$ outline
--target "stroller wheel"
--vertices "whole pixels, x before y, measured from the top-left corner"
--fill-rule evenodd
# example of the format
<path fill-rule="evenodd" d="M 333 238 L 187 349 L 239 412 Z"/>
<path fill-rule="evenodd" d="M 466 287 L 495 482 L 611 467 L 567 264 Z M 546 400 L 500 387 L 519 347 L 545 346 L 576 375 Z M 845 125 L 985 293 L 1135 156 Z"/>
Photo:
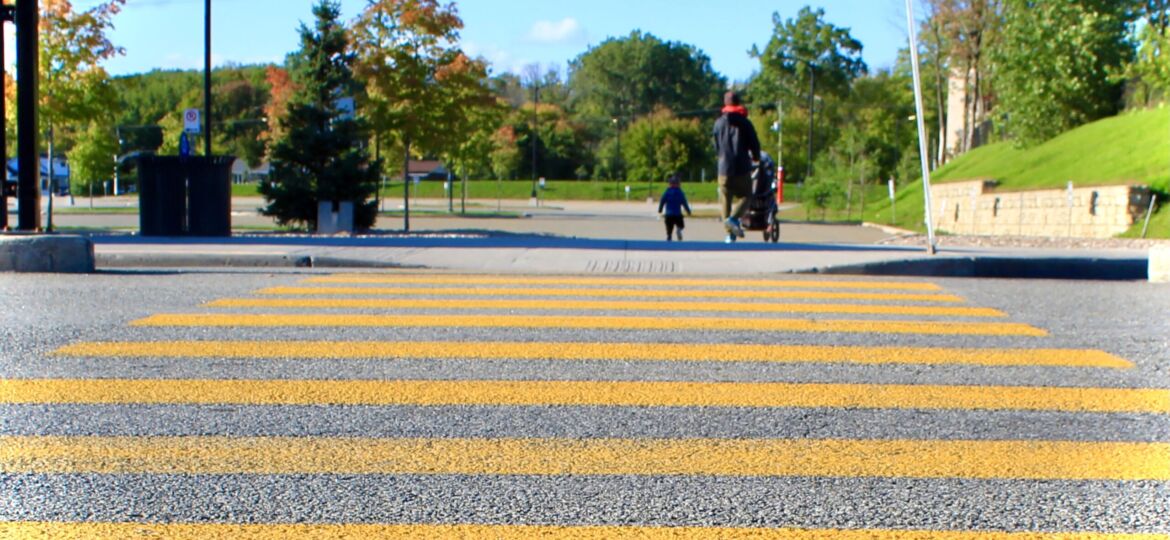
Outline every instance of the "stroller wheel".
<path fill-rule="evenodd" d="M 778 222 L 773 222 L 773 223 L 769 230 L 770 232 L 770 239 L 772 243 L 777 243 L 780 235 L 779 224 Z"/>

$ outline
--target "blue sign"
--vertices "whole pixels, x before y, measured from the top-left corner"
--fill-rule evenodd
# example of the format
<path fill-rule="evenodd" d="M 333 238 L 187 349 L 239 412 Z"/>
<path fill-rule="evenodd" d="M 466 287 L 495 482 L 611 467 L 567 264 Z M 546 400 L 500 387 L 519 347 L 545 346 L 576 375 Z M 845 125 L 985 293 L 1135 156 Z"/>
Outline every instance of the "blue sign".
<path fill-rule="evenodd" d="M 185 132 L 180 135 L 179 144 L 179 153 L 180 157 L 189 157 L 191 154 L 191 145 L 186 133 Z"/>

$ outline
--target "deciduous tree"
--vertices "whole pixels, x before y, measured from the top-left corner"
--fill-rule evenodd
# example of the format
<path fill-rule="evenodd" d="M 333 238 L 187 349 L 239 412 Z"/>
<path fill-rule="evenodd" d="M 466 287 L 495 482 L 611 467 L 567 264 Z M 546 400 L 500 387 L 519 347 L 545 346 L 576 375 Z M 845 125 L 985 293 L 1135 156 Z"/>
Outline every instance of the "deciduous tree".
<path fill-rule="evenodd" d="M 371 0 L 354 25 L 354 42 L 359 61 L 356 69 L 360 77 L 367 82 L 367 109 L 376 132 L 397 134 L 400 140 L 425 153 L 440 155 L 455 151 L 464 138 L 470 109 L 495 106 L 495 99 L 486 88 L 487 70 L 483 62 L 468 57 L 457 44 L 462 23 L 454 4 L 441 5 L 437 0 Z"/>
<path fill-rule="evenodd" d="M 1039 2 L 1031 0 L 1004 0 L 1004 24 L 1001 38 L 992 53 L 996 72 L 996 90 L 999 97 L 999 115 L 1017 144 L 1023 146 L 1037 144 L 1079 125 L 1114 114 L 1121 106 L 1121 73 L 1135 51 L 1129 40 L 1129 23 L 1135 15 L 1129 2 L 1114 0 L 1082 0 L 1075 2 Z"/>
<path fill-rule="evenodd" d="M 708 56 L 696 47 L 684 43 L 664 41 L 651 34 L 634 31 L 629 36 L 609 39 L 583 53 L 570 63 L 569 87 L 574 99 L 572 105 L 577 113 L 607 121 L 613 117 L 630 117 L 651 112 L 661 107 L 680 112 L 708 109 L 719 106 L 720 95 L 726 89 L 726 79 L 714 71 Z"/>

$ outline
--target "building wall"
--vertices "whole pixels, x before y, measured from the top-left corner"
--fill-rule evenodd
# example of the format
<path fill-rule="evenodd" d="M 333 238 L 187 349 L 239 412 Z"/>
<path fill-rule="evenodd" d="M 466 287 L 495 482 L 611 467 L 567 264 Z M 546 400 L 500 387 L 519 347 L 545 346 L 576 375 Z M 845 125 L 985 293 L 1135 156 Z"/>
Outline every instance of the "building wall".
<path fill-rule="evenodd" d="M 948 233 L 977 235 L 1106 238 L 1122 233 L 1143 217 L 1150 202 L 1151 194 L 1147 187 L 1123 185 L 1074 188 L 1071 193 L 1066 189 L 1057 189 L 1017 192 L 996 192 L 994 181 L 972 181 L 932 185 L 932 214 L 937 230 Z"/>
<path fill-rule="evenodd" d="M 959 155 L 961 150 L 964 122 L 964 115 L 966 108 L 966 91 L 965 82 L 961 70 L 955 69 L 950 72 L 947 82 L 947 107 L 946 130 L 947 134 L 946 151 L 949 158 Z"/>

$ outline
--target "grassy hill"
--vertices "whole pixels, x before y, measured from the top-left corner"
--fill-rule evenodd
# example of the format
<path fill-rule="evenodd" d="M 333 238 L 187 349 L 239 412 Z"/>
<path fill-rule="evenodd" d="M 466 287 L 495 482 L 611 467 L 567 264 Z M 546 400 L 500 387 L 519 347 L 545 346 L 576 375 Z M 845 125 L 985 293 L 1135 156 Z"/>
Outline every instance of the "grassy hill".
<path fill-rule="evenodd" d="M 932 183 L 978 179 L 998 180 L 1000 190 L 1009 191 L 1054 188 L 1062 188 L 1071 180 L 1078 186 L 1129 184 L 1147 185 L 1159 192 L 1160 209 L 1151 221 L 1150 237 L 1170 237 L 1170 165 L 1170 108 L 1161 108 L 1127 113 L 1082 126 L 1033 148 L 1017 149 L 1009 143 L 998 143 L 979 148 L 961 156 L 932 174 Z M 892 223 L 888 200 L 867 205 L 865 220 L 923 231 L 923 199 L 920 179 L 912 185 L 899 186 L 897 223 Z M 1141 234 L 1139 225 L 1125 236 Z"/>
<path fill-rule="evenodd" d="M 1012 147 L 1010 143 L 999 143 L 976 149 L 936 171 L 932 178 L 939 182 L 986 178 L 992 178 L 1000 181 L 1000 189 L 1012 190 L 1064 187 L 1069 180 L 1080 186 L 1137 183 L 1147 185 L 1164 192 L 1170 190 L 1170 109 L 1155 109 L 1128 113 L 1082 126 L 1035 147 L 1021 150 Z"/>

